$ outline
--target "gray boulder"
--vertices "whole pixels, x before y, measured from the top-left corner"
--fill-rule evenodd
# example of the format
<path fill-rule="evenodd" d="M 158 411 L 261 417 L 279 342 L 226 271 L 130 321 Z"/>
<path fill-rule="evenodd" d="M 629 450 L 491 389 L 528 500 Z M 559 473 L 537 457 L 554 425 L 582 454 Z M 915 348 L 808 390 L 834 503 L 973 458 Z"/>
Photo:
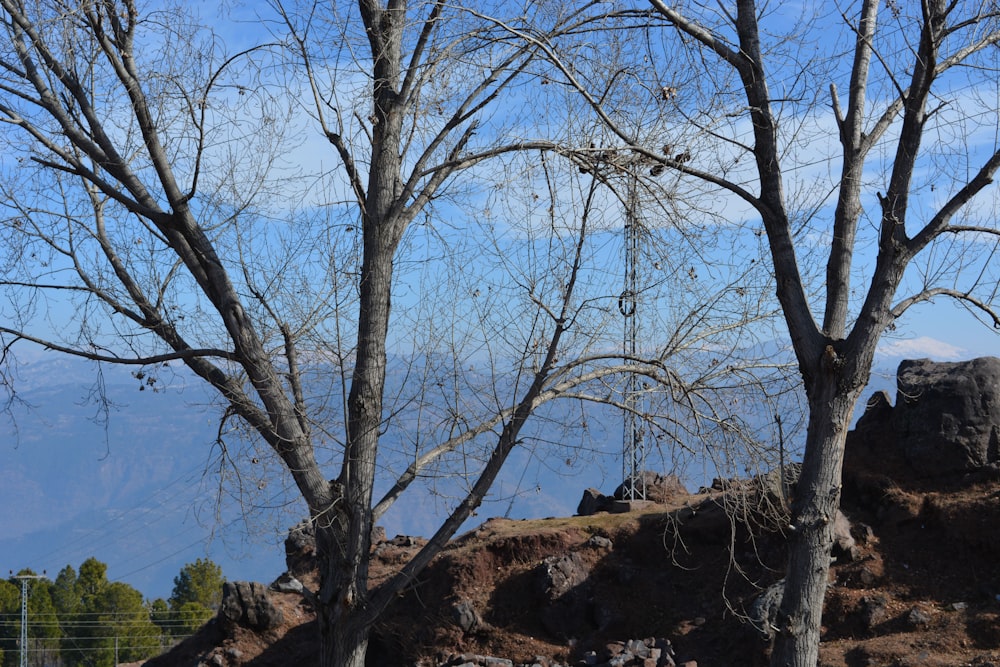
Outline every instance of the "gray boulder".
<path fill-rule="evenodd" d="M 598 489 L 588 488 L 584 492 L 576 513 L 580 516 L 590 516 L 600 512 L 610 512 L 614 504 L 614 499 L 601 493 Z"/>
<path fill-rule="evenodd" d="M 236 625 L 260 632 L 265 632 L 278 626 L 284 621 L 282 612 L 274 606 L 269 598 L 266 585 L 256 582 L 225 582 L 223 585 L 222 600 L 218 614 L 223 627 L 230 633 Z"/>
<path fill-rule="evenodd" d="M 969 471 L 997 462 L 1000 455 L 1000 358 L 986 357 L 952 363 L 924 360 L 905 360 L 900 364 L 897 374 L 898 391 L 896 405 L 892 412 L 892 425 L 906 461 L 920 474 L 937 476 L 943 474 Z"/>
<path fill-rule="evenodd" d="M 768 641 L 774 638 L 775 633 L 778 629 L 776 625 L 778 612 L 783 598 L 785 579 L 780 579 L 764 590 L 753 600 L 747 611 L 747 619 L 752 627 L 758 632 L 760 638 Z"/>
<path fill-rule="evenodd" d="M 848 562 L 858 560 L 860 551 L 852 534 L 852 527 L 849 520 L 839 508 L 835 514 L 834 529 L 834 541 L 832 549 L 832 555 L 840 562 Z"/>
<path fill-rule="evenodd" d="M 452 616 L 455 623 L 465 634 L 473 633 L 485 626 L 481 615 L 470 600 L 459 600 L 452 608 Z"/>
<path fill-rule="evenodd" d="M 557 600 L 585 582 L 590 574 L 590 569 L 584 560 L 578 552 L 571 552 L 561 555 L 551 556 L 543 560 L 536 570 L 536 579 L 539 592 L 550 601 Z"/>

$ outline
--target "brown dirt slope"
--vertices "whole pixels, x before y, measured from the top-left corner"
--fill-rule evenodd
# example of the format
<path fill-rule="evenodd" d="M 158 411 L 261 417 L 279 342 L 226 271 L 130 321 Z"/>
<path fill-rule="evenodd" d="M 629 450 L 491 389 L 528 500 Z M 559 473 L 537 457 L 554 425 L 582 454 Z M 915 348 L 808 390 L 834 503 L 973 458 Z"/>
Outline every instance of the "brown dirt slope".
<path fill-rule="evenodd" d="M 573 663 L 583 651 L 611 640 L 662 636 L 672 641 L 678 661 L 695 660 L 698 665 L 764 665 L 769 643 L 744 618 L 756 593 L 781 577 L 785 542 L 773 507 L 781 502 L 750 484 L 737 484 L 735 490 L 694 495 L 636 512 L 531 521 L 489 520 L 476 530 L 454 541 L 387 614 L 374 633 L 369 665 L 435 665 L 453 652 L 471 652 L 529 662 L 538 654 Z M 834 564 L 826 606 L 820 664 L 824 667 L 1000 665 L 1000 480 L 993 469 L 946 479 L 917 479 L 904 463 L 874 449 L 856 446 L 848 449 L 842 505 L 859 543 L 853 561 Z M 310 606 L 298 595 L 274 593 L 273 599 L 282 609 L 286 623 L 262 636 L 241 628 L 226 637 L 216 623 L 148 665 L 160 667 L 195 665 L 309 665 L 316 630 Z M 372 556 L 375 581 L 400 565 L 422 542 L 407 545 L 382 543 Z M 472 610 L 471 621 L 460 629 L 456 609 Z M 568 578 L 551 572 L 572 565 Z"/>

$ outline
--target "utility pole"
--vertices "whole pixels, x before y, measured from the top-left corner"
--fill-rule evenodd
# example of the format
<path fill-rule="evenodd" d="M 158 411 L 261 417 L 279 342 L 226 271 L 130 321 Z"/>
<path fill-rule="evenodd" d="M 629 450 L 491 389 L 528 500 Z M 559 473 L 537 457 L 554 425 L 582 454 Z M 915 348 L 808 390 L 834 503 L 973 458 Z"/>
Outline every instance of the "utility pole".
<path fill-rule="evenodd" d="M 27 625 L 28 597 L 29 581 L 46 578 L 43 571 L 43 575 L 31 575 L 27 574 L 19 575 L 13 575 L 13 578 L 21 581 L 21 616 L 20 639 L 20 667 L 28 667 L 28 640 Z"/>

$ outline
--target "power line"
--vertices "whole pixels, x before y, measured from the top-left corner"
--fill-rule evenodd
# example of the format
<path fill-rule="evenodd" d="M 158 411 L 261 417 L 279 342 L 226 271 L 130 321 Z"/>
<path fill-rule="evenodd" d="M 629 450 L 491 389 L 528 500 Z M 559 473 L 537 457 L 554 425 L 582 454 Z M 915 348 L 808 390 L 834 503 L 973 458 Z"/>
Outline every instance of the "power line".
<path fill-rule="evenodd" d="M 188 495 L 192 489 L 201 484 L 204 468 L 201 463 L 184 471 L 169 482 L 126 510 L 117 514 L 101 524 L 94 527 L 45 555 L 49 562 L 55 564 L 55 558 L 70 557 L 74 554 L 80 554 L 94 551 L 88 545 L 107 542 L 110 533 L 127 528 L 138 526 L 120 537 L 126 537 L 159 521 L 169 514 L 163 509 L 171 502 Z M 157 497 L 183 482 L 182 486 L 164 498 Z M 148 515 L 155 512 L 158 517 L 151 522 L 144 521 Z"/>

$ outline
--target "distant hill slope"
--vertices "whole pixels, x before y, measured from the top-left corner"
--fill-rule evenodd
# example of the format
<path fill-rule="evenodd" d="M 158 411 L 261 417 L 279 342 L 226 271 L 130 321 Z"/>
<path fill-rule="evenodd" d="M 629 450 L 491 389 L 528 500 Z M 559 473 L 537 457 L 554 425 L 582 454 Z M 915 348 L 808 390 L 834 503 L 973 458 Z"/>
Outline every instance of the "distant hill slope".
<path fill-rule="evenodd" d="M 304 513 L 295 491 L 285 488 L 289 481 L 265 454 L 253 465 L 250 453 L 239 451 L 239 437 L 227 433 L 228 455 L 237 460 L 245 497 L 237 497 L 232 465 L 222 465 L 222 451 L 217 444 L 219 411 L 207 389 L 181 371 L 166 367 L 151 385 L 150 376 L 134 377 L 135 369 L 98 365 L 42 352 L 20 366 L 16 380 L 17 399 L 0 419 L 0 567 L 4 571 L 27 567 L 53 575 L 67 564 L 75 567 L 92 555 L 109 565 L 109 578 L 125 580 L 151 598 L 168 596 L 181 565 L 207 555 L 218 563 L 230 579 L 266 579 L 282 568 L 281 545 L 286 529 Z M 620 431 L 608 437 L 602 418 L 591 429 L 604 451 L 580 452 L 553 460 L 526 450 L 517 452 L 482 511 L 483 515 L 542 516 L 572 513 L 582 487 L 603 485 L 620 475 Z M 461 485 L 457 481 L 415 485 L 403 503 L 382 522 L 391 533 L 431 534 Z M 539 438 L 556 441 L 565 435 L 559 423 L 539 421 Z M 220 469 L 226 474 L 220 495 Z M 569 452 L 581 443 L 569 442 Z"/>

